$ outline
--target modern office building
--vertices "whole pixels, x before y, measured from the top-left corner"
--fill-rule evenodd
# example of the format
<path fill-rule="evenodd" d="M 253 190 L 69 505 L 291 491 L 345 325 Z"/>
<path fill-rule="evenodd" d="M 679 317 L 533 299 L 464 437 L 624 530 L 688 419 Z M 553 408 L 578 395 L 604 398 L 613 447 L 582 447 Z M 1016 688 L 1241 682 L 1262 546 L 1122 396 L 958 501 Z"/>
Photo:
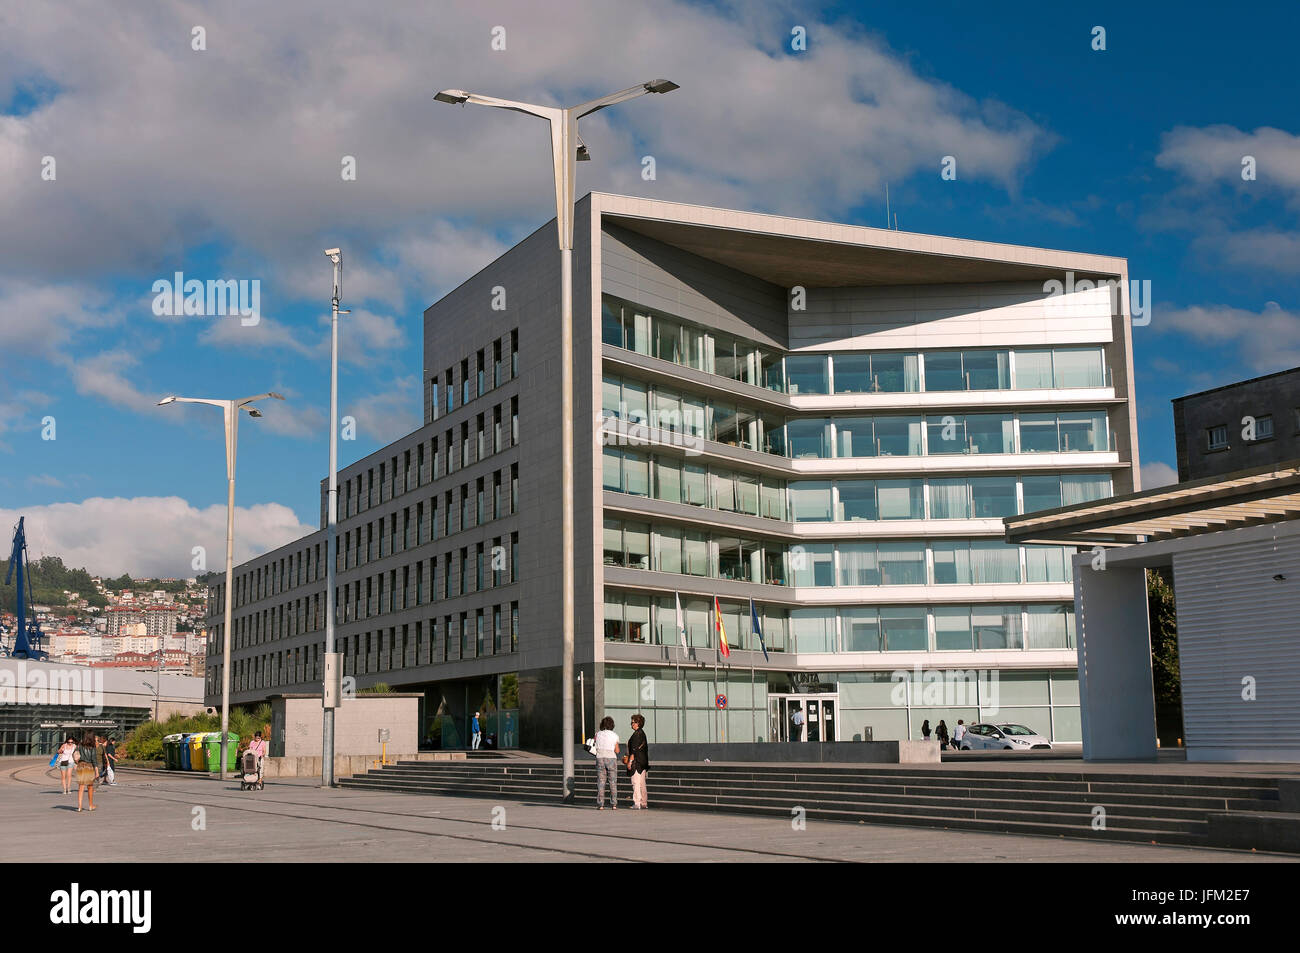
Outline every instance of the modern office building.
<path fill-rule="evenodd" d="M 1197 480 L 1280 463 L 1300 458 L 1300 368 L 1294 368 L 1173 399 L 1179 482 Z"/>
<path fill-rule="evenodd" d="M 642 711 L 652 741 L 750 741 L 829 740 L 918 738 L 923 720 L 1020 722 L 1059 741 L 1081 738 L 1069 547 L 1007 545 L 1002 517 L 1135 491 L 1138 467 L 1125 260 L 906 233 L 592 193 L 578 204 L 574 259 L 576 653 L 585 722 Z M 559 256 L 547 224 L 424 312 L 424 426 L 340 472 L 338 634 L 346 678 L 424 693 L 421 732 L 448 747 L 464 743 L 466 718 L 479 710 L 499 742 L 555 750 L 560 746 L 561 562 Z M 238 704 L 320 685 L 324 605 L 324 530 L 236 568 L 232 700 Z M 209 598 L 207 700 L 220 698 L 223 591 L 218 585 Z"/>

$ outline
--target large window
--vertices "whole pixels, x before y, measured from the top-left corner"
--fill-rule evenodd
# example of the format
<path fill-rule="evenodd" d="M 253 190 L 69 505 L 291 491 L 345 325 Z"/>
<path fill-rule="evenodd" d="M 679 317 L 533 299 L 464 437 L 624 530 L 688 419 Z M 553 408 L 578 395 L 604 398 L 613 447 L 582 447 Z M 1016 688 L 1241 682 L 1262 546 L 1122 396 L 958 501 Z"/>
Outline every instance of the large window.
<path fill-rule="evenodd" d="M 790 484 L 790 502 L 791 514 L 795 522 L 816 521 L 828 521 L 832 519 L 831 482 L 801 482 Z"/>
<path fill-rule="evenodd" d="M 792 458 L 821 458 L 830 457 L 830 425 L 827 420 L 820 418 L 812 419 L 795 419 L 787 422 L 786 431 L 789 454 Z"/>
<path fill-rule="evenodd" d="M 790 394 L 829 394 L 828 359 L 823 353 L 815 355 L 788 355 L 785 360 L 785 372 L 787 389 Z"/>

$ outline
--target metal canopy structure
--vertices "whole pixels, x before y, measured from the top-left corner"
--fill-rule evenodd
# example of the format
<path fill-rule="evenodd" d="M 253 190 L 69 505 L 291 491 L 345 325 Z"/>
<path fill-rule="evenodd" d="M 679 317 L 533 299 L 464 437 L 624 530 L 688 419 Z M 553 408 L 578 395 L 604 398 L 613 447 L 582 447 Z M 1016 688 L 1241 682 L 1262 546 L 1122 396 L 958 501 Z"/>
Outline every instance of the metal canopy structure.
<path fill-rule="evenodd" d="M 1117 546 L 1179 538 L 1300 518 L 1300 459 L 1106 499 L 1037 512 L 1003 520 L 1008 543 Z"/>

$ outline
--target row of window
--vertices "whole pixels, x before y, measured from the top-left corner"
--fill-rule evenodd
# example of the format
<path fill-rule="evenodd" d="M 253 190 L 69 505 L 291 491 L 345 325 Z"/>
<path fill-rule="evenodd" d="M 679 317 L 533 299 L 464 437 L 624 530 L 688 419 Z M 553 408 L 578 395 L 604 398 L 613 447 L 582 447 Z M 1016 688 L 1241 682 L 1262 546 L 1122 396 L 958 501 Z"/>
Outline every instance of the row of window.
<path fill-rule="evenodd" d="M 492 589 L 517 581 L 518 533 L 513 533 L 508 537 L 496 537 L 488 544 L 481 542 L 404 566 L 343 584 L 337 591 L 336 622 L 345 623 L 417 607 L 435 601 Z M 322 592 L 233 618 L 233 646 L 239 648 L 319 630 L 323 627 L 324 601 Z M 216 650 L 213 639 L 209 654 Z"/>
<path fill-rule="evenodd" d="M 1074 646 L 1074 613 L 1072 604 L 889 606 L 854 606 L 791 608 L 754 604 L 767 652 L 827 653 L 911 651 L 967 651 L 1021 649 L 1066 649 Z M 604 631 L 606 641 L 681 646 L 676 608 L 679 597 L 688 646 L 717 648 L 716 621 L 713 599 L 605 590 Z M 750 603 L 718 600 L 729 648 L 760 651 L 760 641 L 752 629 Z"/>
<path fill-rule="evenodd" d="M 1046 545 L 1010 545 L 999 539 L 941 539 L 927 540 L 810 542 L 788 546 L 784 543 L 633 521 L 604 519 L 603 562 L 609 566 L 794 587 L 873 586 L 968 584 L 1063 583 L 1072 581 L 1071 547 Z"/>
<path fill-rule="evenodd" d="M 337 570 L 342 571 L 517 513 L 518 507 L 518 463 L 478 478 L 472 487 L 467 483 L 371 522 L 345 531 L 339 541 Z M 235 608 L 323 579 L 322 544 L 318 543 L 241 573 L 235 578 Z M 210 611 L 215 614 L 225 609 L 220 603 L 222 586 L 210 588 Z"/>
<path fill-rule="evenodd" d="M 1098 499 L 1111 495 L 1112 485 L 1109 474 L 1036 474 L 918 479 L 845 479 L 830 481 L 790 481 L 740 472 L 705 464 L 694 464 L 675 457 L 607 447 L 603 452 L 603 487 L 607 490 L 671 502 L 795 522 L 999 518 Z"/>
<path fill-rule="evenodd" d="M 513 397 L 508 401 L 497 405 L 489 412 L 477 415 L 475 421 L 463 421 L 458 429 L 448 429 L 442 438 L 434 437 L 405 451 L 400 459 L 397 455 L 346 480 L 339 487 L 339 519 L 346 519 L 377 505 L 469 466 L 518 444 L 518 397 Z M 322 526 L 327 518 L 327 496 L 322 496 Z"/>
<path fill-rule="evenodd" d="M 354 567 L 515 514 L 518 507 L 518 464 L 512 464 L 509 468 L 496 471 L 490 476 L 478 477 L 473 485 L 467 483 L 428 498 L 402 510 L 343 533 L 339 571 Z"/>
<path fill-rule="evenodd" d="M 336 649 L 343 655 L 343 675 L 357 675 L 397 670 L 430 664 L 518 652 L 519 613 L 517 601 L 453 615 L 432 619 L 359 634 L 339 639 Z M 319 682 L 323 676 L 322 662 L 323 642 L 232 661 L 233 690 L 242 691 Z M 218 665 L 207 671 L 207 693 L 216 693 L 220 684 L 220 670 Z"/>
<path fill-rule="evenodd" d="M 722 400 L 708 399 L 628 378 L 605 375 L 602 382 L 602 414 L 648 430 L 642 435 L 623 427 L 623 436 L 645 442 L 650 428 L 676 434 L 689 441 L 705 440 L 792 458 L 850 458 L 961 454 L 1068 452 L 1098 452 L 1111 450 L 1107 412 L 1102 410 L 1038 412 L 895 414 L 789 418 Z"/>
<path fill-rule="evenodd" d="M 1271 439 L 1275 436 L 1274 421 L 1272 415 L 1261 415 L 1259 416 L 1243 418 L 1242 437 L 1245 442 L 1256 442 Z M 1227 424 L 1206 428 L 1207 446 L 1208 451 L 1224 450 L 1229 447 L 1228 430 Z M 1300 434 L 1300 408 L 1295 408 L 1296 432 Z"/>
<path fill-rule="evenodd" d="M 426 405 L 429 409 L 426 419 L 431 421 L 462 406 L 513 379 L 518 376 L 518 332 L 516 328 L 507 336 L 496 340 L 490 347 L 479 350 L 474 358 L 465 358 L 460 363 L 458 376 L 454 367 L 448 367 L 442 376 L 441 386 L 436 375 L 427 384 Z M 459 401 L 457 396 L 459 383 Z"/>
<path fill-rule="evenodd" d="M 791 354 L 711 329 L 606 294 L 602 306 L 602 339 L 604 343 L 733 380 L 793 395 L 857 394 L 891 392 L 953 392 L 991 390 L 1103 387 L 1110 383 L 1102 346 L 1097 345 L 1049 348 L 987 349 L 912 352 L 900 351 Z"/>

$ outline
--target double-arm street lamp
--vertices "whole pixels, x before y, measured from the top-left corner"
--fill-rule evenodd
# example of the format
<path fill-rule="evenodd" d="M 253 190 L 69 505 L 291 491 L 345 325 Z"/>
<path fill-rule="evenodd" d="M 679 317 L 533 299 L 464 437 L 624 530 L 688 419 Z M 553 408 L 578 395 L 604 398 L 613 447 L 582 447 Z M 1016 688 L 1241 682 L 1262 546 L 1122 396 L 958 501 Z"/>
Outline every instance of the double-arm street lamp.
<path fill-rule="evenodd" d="M 607 107 L 649 93 L 667 93 L 679 87 L 666 79 L 656 79 L 571 108 L 539 106 L 456 90 L 442 90 L 434 96 L 437 101 L 455 105 L 474 104 L 510 109 L 549 121 L 555 188 L 558 239 L 561 256 L 561 333 L 562 579 L 563 601 L 562 634 L 562 723 L 563 795 L 567 799 L 574 795 L 574 602 L 573 454 L 572 397 L 572 254 L 575 207 L 576 162 L 590 159 L 590 154 L 578 135 L 578 119 Z"/>
<path fill-rule="evenodd" d="M 235 468 L 239 411 L 243 410 L 255 419 L 262 416 L 258 409 L 247 406 L 263 398 L 285 399 L 279 393 L 266 393 L 237 400 L 208 399 L 168 396 L 158 402 L 159 406 L 175 403 L 191 403 L 208 404 L 222 408 L 224 416 L 228 486 L 224 612 L 220 759 L 220 779 L 225 780 L 227 776 L 227 755 L 229 716 L 229 698 L 231 679 L 231 635 L 233 592 L 233 531 L 235 488 Z"/>

